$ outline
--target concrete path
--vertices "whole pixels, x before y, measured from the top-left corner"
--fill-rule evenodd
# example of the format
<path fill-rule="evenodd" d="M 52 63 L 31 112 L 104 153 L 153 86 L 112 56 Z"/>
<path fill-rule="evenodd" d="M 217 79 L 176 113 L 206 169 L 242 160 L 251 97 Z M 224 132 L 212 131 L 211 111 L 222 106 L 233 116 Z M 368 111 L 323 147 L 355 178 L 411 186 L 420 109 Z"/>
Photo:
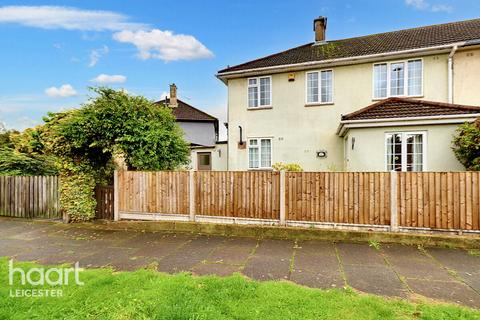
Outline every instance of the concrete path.
<path fill-rule="evenodd" d="M 366 244 L 323 242 L 219 237 L 177 233 L 121 231 L 85 228 L 57 223 L 42 223 L 8 219 L 0 219 L 0 256 L 9 256 L 21 261 L 36 261 L 43 264 L 73 263 L 79 261 L 81 267 L 97 267 L 110 266 L 118 270 L 133 270 L 144 267 L 154 268 L 162 272 L 173 273 L 187 271 L 197 275 L 213 274 L 223 276 L 238 272 L 256 280 L 289 280 L 305 286 L 327 289 L 332 288 L 342 288 L 347 285 L 363 292 L 392 297 L 413 298 L 419 295 L 439 300 L 480 308 L 480 257 L 465 250 L 430 248 L 421 248 L 399 245 L 381 245 L 378 250 Z"/>

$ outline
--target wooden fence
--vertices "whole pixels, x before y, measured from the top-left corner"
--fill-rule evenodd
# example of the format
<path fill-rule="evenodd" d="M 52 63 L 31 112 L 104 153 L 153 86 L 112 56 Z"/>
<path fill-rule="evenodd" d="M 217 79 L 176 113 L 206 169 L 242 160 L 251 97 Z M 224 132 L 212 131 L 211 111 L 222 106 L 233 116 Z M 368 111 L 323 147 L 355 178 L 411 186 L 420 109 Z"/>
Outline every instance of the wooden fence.
<path fill-rule="evenodd" d="M 480 230 L 480 172 L 440 172 L 408 173 L 372 172 L 214 172 L 141 172 L 119 171 L 116 176 L 118 193 L 116 218 L 135 219 L 171 219 L 196 220 L 205 221 L 223 219 L 236 221 L 244 219 L 254 223 L 253 218 L 289 225 L 306 224 L 332 224 L 389 227 L 393 230 L 400 228 L 420 228 L 454 230 Z"/>
<path fill-rule="evenodd" d="M 162 172 L 144 172 L 120 171 L 118 179 L 118 199 L 119 211 L 125 212 L 144 213 L 185 214 L 189 214 L 189 172 L 170 172 L 166 171 Z"/>
<path fill-rule="evenodd" d="M 216 172 L 200 171 L 194 173 L 195 183 L 195 214 L 199 215 L 232 217 L 262 219 L 273 219 L 278 220 L 280 217 L 279 176 L 279 172 Z"/>
<path fill-rule="evenodd" d="M 114 186 L 97 186 L 95 189 L 95 196 L 97 204 L 96 209 L 96 213 L 95 218 L 98 219 L 114 220 Z"/>
<path fill-rule="evenodd" d="M 399 225 L 406 227 L 418 227 L 444 229 L 480 230 L 480 172 L 427 172 L 425 173 L 398 173 L 397 191 L 397 209 L 400 217 Z"/>
<path fill-rule="evenodd" d="M 0 216 L 6 216 L 26 218 L 61 218 L 61 214 L 59 200 L 59 181 L 57 176 L 0 176 Z"/>

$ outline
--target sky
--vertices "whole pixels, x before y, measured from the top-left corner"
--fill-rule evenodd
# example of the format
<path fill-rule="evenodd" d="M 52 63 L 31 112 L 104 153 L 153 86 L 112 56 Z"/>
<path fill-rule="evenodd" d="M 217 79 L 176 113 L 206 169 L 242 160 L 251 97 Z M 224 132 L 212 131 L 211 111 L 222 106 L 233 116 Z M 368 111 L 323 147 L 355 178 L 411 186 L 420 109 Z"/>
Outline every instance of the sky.
<path fill-rule="evenodd" d="M 290 0 L 260 1 L 256 0 L 152 1 L 79 0 L 75 1 L 0 1 L 0 120 L 6 127 L 20 130 L 42 123 L 42 117 L 48 112 L 78 107 L 91 96 L 88 87 L 99 85 L 125 89 L 130 93 L 156 100 L 167 94 L 170 82 L 177 85 L 179 98 L 186 102 L 226 121 L 227 87 L 214 76 L 220 69 L 313 41 L 313 19 L 320 15 L 328 17 L 327 38 L 331 40 L 433 24 L 476 18 L 480 16 L 480 0 L 388 0 L 378 1 Z"/>

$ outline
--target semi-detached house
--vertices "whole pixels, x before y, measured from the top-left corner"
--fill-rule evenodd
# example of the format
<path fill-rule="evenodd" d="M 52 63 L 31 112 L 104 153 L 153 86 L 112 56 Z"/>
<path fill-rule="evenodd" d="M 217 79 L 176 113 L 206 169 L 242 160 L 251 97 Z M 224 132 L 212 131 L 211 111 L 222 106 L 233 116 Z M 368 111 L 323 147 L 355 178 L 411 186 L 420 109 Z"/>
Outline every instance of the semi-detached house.
<path fill-rule="evenodd" d="M 452 153 L 451 143 L 454 132 L 461 123 L 474 121 L 480 114 L 480 59 L 480 19 L 441 24 L 338 40 L 326 40 L 327 18 L 321 17 L 314 20 L 314 42 L 221 70 L 216 75 L 228 86 L 228 170 L 268 170 L 277 162 L 300 164 L 304 170 L 313 171 L 337 170 L 352 171 L 446 171 L 465 170 Z"/>

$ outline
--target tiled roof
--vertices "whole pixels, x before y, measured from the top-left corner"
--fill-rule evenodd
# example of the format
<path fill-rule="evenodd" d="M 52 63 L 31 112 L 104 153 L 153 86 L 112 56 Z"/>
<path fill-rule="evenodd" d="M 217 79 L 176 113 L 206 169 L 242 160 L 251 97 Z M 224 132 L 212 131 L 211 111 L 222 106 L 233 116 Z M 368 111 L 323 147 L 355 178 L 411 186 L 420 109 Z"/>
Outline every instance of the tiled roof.
<path fill-rule="evenodd" d="M 446 45 L 459 42 L 480 39 L 480 19 L 469 20 L 428 26 L 370 35 L 359 37 L 338 40 L 328 41 L 324 44 L 320 44 L 310 43 L 291 49 L 265 57 L 227 68 L 219 71 L 219 74 L 228 72 L 259 68 L 311 62 L 342 58 L 357 57 L 366 55 L 379 54 L 398 51 L 423 48 L 442 45 Z"/>
<path fill-rule="evenodd" d="M 172 108 L 172 112 L 176 119 L 182 121 L 218 121 L 218 119 L 190 105 L 184 102 L 177 98 L 178 103 L 178 107 Z M 161 100 L 154 103 L 164 105 L 169 105 L 169 98 Z"/>
<path fill-rule="evenodd" d="M 480 107 L 469 106 L 453 104 L 403 98 L 388 98 L 352 113 L 342 116 L 342 120 L 365 120 L 382 119 L 401 118 L 420 117 L 467 114 L 480 114 Z"/>

